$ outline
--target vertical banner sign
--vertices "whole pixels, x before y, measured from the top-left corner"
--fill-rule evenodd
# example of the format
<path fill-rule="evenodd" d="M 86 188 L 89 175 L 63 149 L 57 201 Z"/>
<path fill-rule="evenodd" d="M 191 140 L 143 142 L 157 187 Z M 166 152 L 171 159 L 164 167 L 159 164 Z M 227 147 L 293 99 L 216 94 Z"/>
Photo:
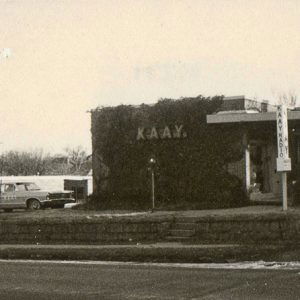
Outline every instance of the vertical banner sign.
<path fill-rule="evenodd" d="M 277 142 L 278 148 L 277 167 L 277 171 L 281 173 L 282 195 L 282 202 L 283 210 L 286 211 L 288 207 L 287 198 L 287 174 L 286 172 L 291 170 L 291 161 L 289 157 L 288 133 L 288 124 L 287 111 L 287 107 L 283 105 L 279 105 L 277 108 Z"/>
<path fill-rule="evenodd" d="M 277 106 L 277 141 L 278 149 L 277 166 L 277 170 L 278 172 L 282 172 L 291 171 L 291 161 L 289 157 L 288 133 L 287 107 L 285 105 L 281 105 Z"/>

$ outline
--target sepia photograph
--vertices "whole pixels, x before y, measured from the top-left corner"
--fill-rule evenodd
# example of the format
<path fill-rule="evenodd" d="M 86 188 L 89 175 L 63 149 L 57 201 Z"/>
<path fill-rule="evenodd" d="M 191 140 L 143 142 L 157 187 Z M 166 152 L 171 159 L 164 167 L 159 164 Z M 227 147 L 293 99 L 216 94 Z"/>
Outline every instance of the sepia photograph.
<path fill-rule="evenodd" d="M 0 0 L 0 291 L 0 299 L 162 299 L 300 299 L 300 0 Z"/>

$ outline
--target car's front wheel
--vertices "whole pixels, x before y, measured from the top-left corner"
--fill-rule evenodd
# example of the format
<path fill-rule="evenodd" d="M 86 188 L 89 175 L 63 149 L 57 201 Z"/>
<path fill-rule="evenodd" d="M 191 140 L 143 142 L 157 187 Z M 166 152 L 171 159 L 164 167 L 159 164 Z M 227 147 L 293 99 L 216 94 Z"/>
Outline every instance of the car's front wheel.
<path fill-rule="evenodd" d="M 32 199 L 30 200 L 29 200 L 27 205 L 28 209 L 33 210 L 37 210 L 41 209 L 41 203 L 36 199 Z"/>

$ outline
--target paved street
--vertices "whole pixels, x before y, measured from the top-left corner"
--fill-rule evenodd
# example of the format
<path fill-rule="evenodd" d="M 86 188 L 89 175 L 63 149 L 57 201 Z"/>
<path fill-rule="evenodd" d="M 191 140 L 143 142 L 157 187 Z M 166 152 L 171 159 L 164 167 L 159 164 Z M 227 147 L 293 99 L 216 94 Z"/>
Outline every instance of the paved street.
<path fill-rule="evenodd" d="M 226 265 L 228 269 L 217 269 L 215 265 L 177 265 L 114 263 L 88 262 L 84 263 L 68 262 L 0 261 L 0 299 L 299 299 L 300 273 L 299 265 L 291 269 L 283 268 L 275 268 L 272 264 L 261 269 L 249 269 L 246 264 L 240 269 L 236 269 L 236 265 Z"/>

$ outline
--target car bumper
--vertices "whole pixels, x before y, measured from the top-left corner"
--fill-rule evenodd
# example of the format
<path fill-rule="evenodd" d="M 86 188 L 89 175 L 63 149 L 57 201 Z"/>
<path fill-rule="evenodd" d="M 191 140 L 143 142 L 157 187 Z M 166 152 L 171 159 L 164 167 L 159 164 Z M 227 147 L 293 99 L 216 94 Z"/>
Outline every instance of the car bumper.
<path fill-rule="evenodd" d="M 76 203 L 76 200 L 73 198 L 62 198 L 58 199 L 52 199 L 41 201 L 41 205 L 44 207 L 48 207 L 63 206 L 65 204 L 72 203 Z"/>

